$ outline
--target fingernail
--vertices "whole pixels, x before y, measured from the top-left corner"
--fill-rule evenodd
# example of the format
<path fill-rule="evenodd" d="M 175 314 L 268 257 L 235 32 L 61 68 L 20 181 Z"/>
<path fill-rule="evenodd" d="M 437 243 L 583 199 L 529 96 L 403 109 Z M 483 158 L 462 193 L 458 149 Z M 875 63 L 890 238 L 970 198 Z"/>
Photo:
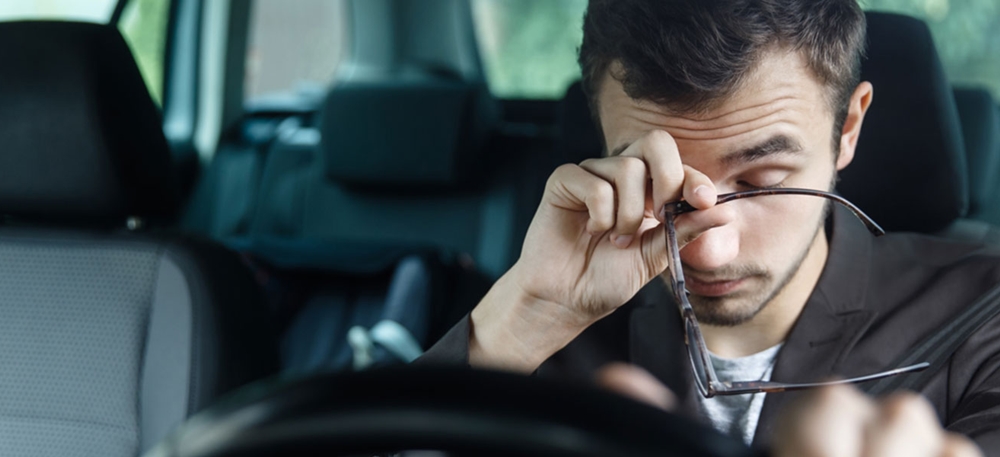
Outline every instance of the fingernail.
<path fill-rule="evenodd" d="M 694 189 L 694 194 L 703 198 L 709 198 L 710 190 L 707 185 L 700 185 Z"/>
<path fill-rule="evenodd" d="M 623 235 L 625 236 L 620 236 L 613 238 L 612 242 L 619 248 L 625 248 L 629 246 L 634 236 L 628 235 Z"/>

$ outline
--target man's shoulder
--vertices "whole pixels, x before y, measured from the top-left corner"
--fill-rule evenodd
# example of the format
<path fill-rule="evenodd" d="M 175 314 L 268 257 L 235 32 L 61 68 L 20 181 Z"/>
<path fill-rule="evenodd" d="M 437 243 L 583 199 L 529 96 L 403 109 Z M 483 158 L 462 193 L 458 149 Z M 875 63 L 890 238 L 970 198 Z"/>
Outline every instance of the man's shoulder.
<path fill-rule="evenodd" d="M 925 278 L 924 284 L 937 282 L 936 279 L 967 287 L 987 289 L 1000 281 L 1000 245 L 987 243 L 955 240 L 937 236 L 913 233 L 892 233 L 876 239 L 873 244 L 872 261 L 875 267 L 872 271 L 874 280 L 887 280 L 893 277 L 904 277 L 909 276 Z"/>
<path fill-rule="evenodd" d="M 987 244 L 956 241 L 934 236 L 908 233 L 887 234 L 873 243 L 870 272 L 864 302 L 879 323 L 875 328 L 894 327 L 905 328 L 907 333 L 914 335 L 927 335 L 953 319 L 963 310 L 1000 284 L 1000 247 Z"/>

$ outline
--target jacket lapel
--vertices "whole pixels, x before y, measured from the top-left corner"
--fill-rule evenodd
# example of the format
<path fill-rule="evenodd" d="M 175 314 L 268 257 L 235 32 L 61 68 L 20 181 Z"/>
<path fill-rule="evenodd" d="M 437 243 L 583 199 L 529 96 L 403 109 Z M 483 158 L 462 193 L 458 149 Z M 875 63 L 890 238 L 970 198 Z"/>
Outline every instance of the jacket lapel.
<path fill-rule="evenodd" d="M 848 354 L 875 319 L 876 313 L 864 308 L 871 265 L 872 235 L 847 210 L 837 206 L 833 215 L 833 226 L 827 263 L 817 285 L 777 357 L 771 380 L 778 382 L 814 382 L 842 375 L 841 367 Z M 766 446 L 772 434 L 776 417 L 787 404 L 803 392 L 785 392 L 766 395 L 753 442 L 755 447 Z"/>

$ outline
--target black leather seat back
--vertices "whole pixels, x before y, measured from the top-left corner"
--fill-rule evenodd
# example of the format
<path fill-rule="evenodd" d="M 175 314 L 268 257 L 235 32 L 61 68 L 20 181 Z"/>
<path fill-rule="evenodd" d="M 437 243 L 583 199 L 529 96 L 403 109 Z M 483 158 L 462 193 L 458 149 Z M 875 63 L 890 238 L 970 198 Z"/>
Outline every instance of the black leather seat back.
<path fill-rule="evenodd" d="M 3 63 L 0 80 L 3 97 L 0 106 L 0 137 L 4 138 L 4 150 L 20 152 L 0 154 L 0 170 L 4 170 L 4 179 L 0 180 L 0 204 L 7 214 L 49 218 L 54 217 L 72 218 L 77 222 L 140 212 L 148 219 L 163 220 L 172 218 L 178 205 L 178 194 L 167 145 L 162 133 L 160 116 L 142 80 L 126 45 L 117 34 L 99 33 L 89 24 L 50 22 L 8 22 L 0 29 L 0 59 Z"/>
<path fill-rule="evenodd" d="M 867 12 L 868 38 L 867 57 L 862 64 L 862 79 L 874 85 L 874 99 L 865 119 L 854 160 L 841 174 L 837 190 L 868 213 L 888 231 L 936 232 L 943 229 L 966 213 L 969 199 L 967 172 L 961 130 L 951 88 L 946 78 L 928 28 L 922 21 L 898 14 Z"/>
<path fill-rule="evenodd" d="M 0 215 L 7 224 L 0 225 L 0 315 L 0 454 L 8 456 L 53 456 L 76 455 L 135 456 L 165 436 L 173 427 L 226 392 L 276 370 L 276 353 L 256 286 L 237 256 L 217 245 L 186 236 L 139 230 L 142 225 L 171 219 L 177 204 L 170 157 L 159 123 L 159 117 L 124 40 L 113 26 L 62 22 L 0 23 L 0 112 Z"/>
<path fill-rule="evenodd" d="M 968 218 L 979 220 L 995 225 L 1000 225 L 1000 200 L 996 197 L 1000 189 L 1000 126 L 1000 113 L 993 97 L 985 88 L 955 88 L 954 93 L 962 128 L 967 160 L 970 189 L 970 201 Z"/>

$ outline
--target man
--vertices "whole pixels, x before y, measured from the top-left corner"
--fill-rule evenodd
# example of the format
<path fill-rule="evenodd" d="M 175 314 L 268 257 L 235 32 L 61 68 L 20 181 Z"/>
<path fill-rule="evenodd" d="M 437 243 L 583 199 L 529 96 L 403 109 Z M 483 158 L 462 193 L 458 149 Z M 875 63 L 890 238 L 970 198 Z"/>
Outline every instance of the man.
<path fill-rule="evenodd" d="M 559 167 L 552 175 L 526 237 L 520 259 L 494 286 L 477 308 L 424 356 L 426 361 L 466 363 L 550 376 L 589 377 L 610 362 L 625 361 L 642 367 L 679 396 L 679 407 L 756 446 L 771 443 L 779 413 L 797 393 L 774 393 L 706 398 L 691 386 L 692 373 L 683 353 L 683 328 L 666 287 L 668 259 L 664 205 L 682 199 L 697 209 L 674 220 L 687 289 L 715 367 L 723 379 L 808 382 L 880 372 L 957 312 L 944 304 L 969 304 L 1000 280 L 1000 257 L 993 251 L 905 233 L 874 239 L 850 213 L 821 199 L 783 196 L 716 204 L 721 193 L 785 187 L 831 191 L 838 171 L 850 165 L 874 88 L 858 79 L 865 32 L 864 16 L 854 0 L 591 0 L 586 16 L 580 56 L 584 85 L 605 141 L 607 157 Z M 883 429 L 899 443 L 933 428 L 938 443 L 966 441 L 958 435 L 942 433 L 932 410 L 947 430 L 971 437 L 988 453 L 1000 450 L 1000 325 L 991 322 L 965 343 L 921 393 L 931 405 L 912 395 L 876 403 L 846 389 L 827 389 L 803 401 L 816 406 L 786 413 L 792 420 L 777 445 L 810 442 L 826 416 L 853 431 L 855 438 Z M 945 455 L 945 447 L 921 444 L 928 455 Z M 912 415 L 916 423 L 897 421 Z M 882 445 L 867 443 L 870 452 Z"/>

